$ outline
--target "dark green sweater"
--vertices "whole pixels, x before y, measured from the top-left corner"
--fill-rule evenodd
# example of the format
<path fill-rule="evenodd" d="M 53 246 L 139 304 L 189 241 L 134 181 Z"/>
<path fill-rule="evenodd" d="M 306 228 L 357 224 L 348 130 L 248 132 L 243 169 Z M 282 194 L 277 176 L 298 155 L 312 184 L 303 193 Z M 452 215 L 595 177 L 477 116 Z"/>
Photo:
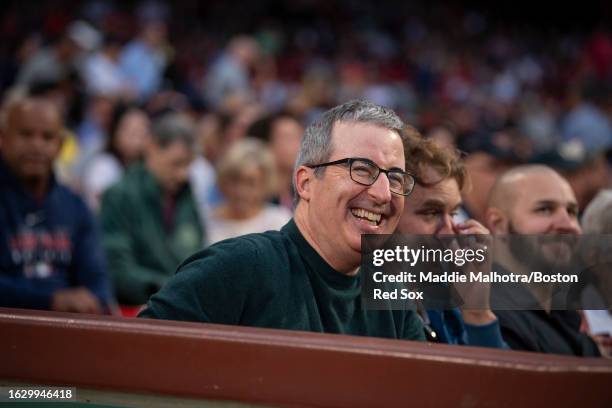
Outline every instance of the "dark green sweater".
<path fill-rule="evenodd" d="M 130 167 L 120 182 L 108 189 L 103 197 L 100 215 L 103 237 L 103 245 L 106 255 L 109 269 L 113 278 L 119 302 L 123 304 L 144 304 L 152 294 L 159 290 L 168 279 L 173 276 L 177 266 L 192 254 L 202 248 L 203 239 L 201 223 L 190 188 L 187 184 L 177 196 L 173 212 L 173 220 L 171 225 L 165 225 L 162 207 L 162 193 L 158 182 L 141 162 Z"/>
<path fill-rule="evenodd" d="M 361 282 L 360 273 L 352 277 L 337 272 L 310 246 L 292 220 L 280 230 L 258 234 L 252 234 L 220 242 L 194 255 L 182 264 L 177 273 L 158 293 L 152 296 L 140 317 L 202 322 L 358 335 L 403 339 L 424 340 L 422 323 L 413 311 L 396 310 L 392 311 L 363 310 L 360 296 Z"/>

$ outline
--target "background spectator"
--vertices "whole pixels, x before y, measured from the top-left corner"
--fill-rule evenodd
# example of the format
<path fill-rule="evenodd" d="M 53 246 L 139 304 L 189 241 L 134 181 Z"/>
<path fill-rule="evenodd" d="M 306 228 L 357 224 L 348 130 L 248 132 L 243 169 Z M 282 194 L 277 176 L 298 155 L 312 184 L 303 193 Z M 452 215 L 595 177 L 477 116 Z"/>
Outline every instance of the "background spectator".
<path fill-rule="evenodd" d="M 88 57 L 84 64 L 83 73 L 85 84 L 89 93 L 94 94 L 99 94 L 119 97 L 119 99 L 131 99 L 134 95 L 135 90 L 119 64 L 119 59 L 122 48 L 121 42 L 116 38 L 110 36 L 105 39 L 103 44 L 99 51 Z"/>
<path fill-rule="evenodd" d="M 133 84 L 138 97 L 143 100 L 152 96 L 155 92 L 159 91 L 162 85 L 162 74 L 168 62 L 168 53 L 166 47 L 166 42 L 167 30 L 165 23 L 161 21 L 152 21 L 145 23 L 138 37 L 126 45 L 120 57 L 120 67 L 129 82 Z"/>
<path fill-rule="evenodd" d="M 257 42 L 253 39 L 247 36 L 239 36 L 230 40 L 226 50 L 212 65 L 205 79 L 203 87 L 205 99 L 210 106 L 216 109 L 223 108 L 229 108 L 253 101 L 254 96 L 251 87 L 251 83 L 249 75 L 249 70 L 256 60 L 259 51 Z"/>
<path fill-rule="evenodd" d="M 39 83 L 48 82 L 57 82 L 67 78 L 74 71 L 78 68 L 79 58 L 81 53 L 96 48 L 100 40 L 100 34 L 92 27 L 88 24 L 82 21 L 76 21 L 69 26 L 63 36 L 55 43 L 47 47 L 41 48 L 25 61 L 19 72 L 17 79 L 18 83 L 28 86 Z"/>
<path fill-rule="evenodd" d="M 251 233 L 264 232 L 268 230 L 279 230 L 291 217 L 290 211 L 282 207 L 265 202 L 276 191 L 277 173 L 273 155 L 261 141 L 247 138 L 233 145 L 219 163 L 218 172 L 218 183 L 225 198 L 224 202 L 210 214 L 207 225 L 207 231 L 210 244 L 225 239 Z"/>
<path fill-rule="evenodd" d="M 588 250 L 594 261 L 594 266 L 591 270 L 591 278 L 594 285 L 585 289 L 582 296 L 588 296 L 592 299 L 599 298 L 605 307 L 600 310 L 584 310 L 584 314 L 587 332 L 591 335 L 598 345 L 602 355 L 612 359 L 612 299 L 608 298 L 612 291 L 612 275 L 609 267 L 611 263 L 610 252 L 596 244 L 602 241 L 601 234 L 605 234 L 609 237 L 612 232 L 612 190 L 607 189 L 600 192 L 585 210 L 582 223 L 583 232 L 595 236 L 589 242 L 594 243 Z"/>
<path fill-rule="evenodd" d="M 118 105 L 113 113 L 109 131 L 110 136 L 107 142 L 105 150 L 97 154 L 88 162 L 83 174 L 82 187 L 87 202 L 92 209 L 98 210 L 101 197 L 105 190 L 121 178 L 126 168 L 142 159 L 145 147 L 150 137 L 150 122 L 148 117 L 140 108 Z"/>
<path fill-rule="evenodd" d="M 184 259 L 202 248 L 203 236 L 200 220 L 188 181 L 189 167 L 193 158 L 192 148 L 194 143 L 193 128 L 190 121 L 180 114 L 169 113 L 156 120 L 152 129 L 152 136 L 145 150 L 144 162 L 135 164 L 125 174 L 121 181 L 107 190 L 103 196 L 100 213 L 103 235 L 103 244 L 109 263 L 109 268 L 115 283 L 119 304 L 138 305 L 145 303 L 149 296 L 159 290 Z"/>
<path fill-rule="evenodd" d="M 0 306 L 45 309 L 68 312 L 96 313 L 111 312 L 113 303 L 110 286 L 93 217 L 82 200 L 75 194 L 58 183 L 52 173 L 52 164 L 60 149 L 62 134 L 62 124 L 58 108 L 47 100 L 39 98 L 26 98 L 12 102 L 5 109 L 1 126 L 0 181 Z"/>
<path fill-rule="evenodd" d="M 249 136 L 257 138 L 268 144 L 274 156 L 277 170 L 278 183 L 273 198 L 273 202 L 281 205 L 291 210 L 293 204 L 293 200 L 292 181 L 294 166 L 302 139 L 302 135 L 304 130 L 299 120 L 291 114 L 281 112 L 270 116 L 266 116 L 253 123 L 247 132 Z"/>

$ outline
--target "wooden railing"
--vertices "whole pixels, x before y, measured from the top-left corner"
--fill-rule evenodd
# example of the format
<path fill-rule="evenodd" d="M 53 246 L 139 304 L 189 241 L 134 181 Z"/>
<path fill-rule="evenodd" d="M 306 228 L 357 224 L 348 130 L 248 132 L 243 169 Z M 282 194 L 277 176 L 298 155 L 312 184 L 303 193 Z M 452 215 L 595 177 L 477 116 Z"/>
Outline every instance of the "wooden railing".
<path fill-rule="evenodd" d="M 204 324 L 94 316 L 0 308 L 0 380 L 51 385 L 60 384 L 104 390 L 290 406 L 349 407 L 432 406 L 496 407 L 551 406 L 612 406 L 612 362 L 602 359 L 566 357 L 540 354 L 360 337 Z"/>

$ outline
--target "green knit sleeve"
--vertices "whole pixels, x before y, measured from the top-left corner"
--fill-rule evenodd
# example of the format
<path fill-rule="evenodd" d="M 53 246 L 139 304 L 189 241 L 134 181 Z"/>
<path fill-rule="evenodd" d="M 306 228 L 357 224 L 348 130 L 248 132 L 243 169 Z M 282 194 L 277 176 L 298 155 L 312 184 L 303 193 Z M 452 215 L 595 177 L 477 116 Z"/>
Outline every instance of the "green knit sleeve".
<path fill-rule="evenodd" d="M 139 316 L 159 319 L 216 323 L 225 324 L 239 324 L 248 298 L 254 291 L 254 271 L 257 267 L 256 249 L 247 240 L 237 238 L 218 243 L 190 257 L 180 266 L 177 272 L 160 291 L 151 297 L 146 308 Z"/>
<path fill-rule="evenodd" d="M 404 325 L 402 339 L 409 340 L 415 340 L 424 341 L 426 340 L 422 320 L 417 316 L 416 312 L 411 310 L 405 311 L 406 315 L 404 321 Z"/>

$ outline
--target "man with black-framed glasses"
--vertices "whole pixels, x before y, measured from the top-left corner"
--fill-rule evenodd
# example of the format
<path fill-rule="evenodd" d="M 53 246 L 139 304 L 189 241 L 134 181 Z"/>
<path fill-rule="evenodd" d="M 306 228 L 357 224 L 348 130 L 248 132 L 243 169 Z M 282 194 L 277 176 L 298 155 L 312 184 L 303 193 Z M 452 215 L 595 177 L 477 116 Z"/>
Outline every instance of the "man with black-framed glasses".
<path fill-rule="evenodd" d="M 406 172 L 404 124 L 392 110 L 364 101 L 352 101 L 325 112 L 320 119 L 306 129 L 294 171 L 293 181 L 296 194 L 295 217 L 279 231 L 248 235 L 220 242 L 193 256 L 183 263 L 174 278 L 150 299 L 141 317 L 195 321 L 406 339 L 424 340 L 422 324 L 413 310 L 365 310 L 361 303 L 361 276 L 359 272 L 362 234 L 391 234 L 397 226 L 404 204 L 415 183 L 414 177 Z"/>
<path fill-rule="evenodd" d="M 415 183 L 414 177 L 410 174 L 399 168 L 394 168 L 386 170 L 379 167 L 372 161 L 366 158 L 344 158 L 336 161 L 306 166 L 315 169 L 335 165 L 347 165 L 349 169 L 349 174 L 352 180 L 359 184 L 366 186 L 370 186 L 376 182 L 381 172 L 385 174 L 389 181 L 389 188 L 391 192 L 405 196 L 409 195 L 413 188 Z"/>

